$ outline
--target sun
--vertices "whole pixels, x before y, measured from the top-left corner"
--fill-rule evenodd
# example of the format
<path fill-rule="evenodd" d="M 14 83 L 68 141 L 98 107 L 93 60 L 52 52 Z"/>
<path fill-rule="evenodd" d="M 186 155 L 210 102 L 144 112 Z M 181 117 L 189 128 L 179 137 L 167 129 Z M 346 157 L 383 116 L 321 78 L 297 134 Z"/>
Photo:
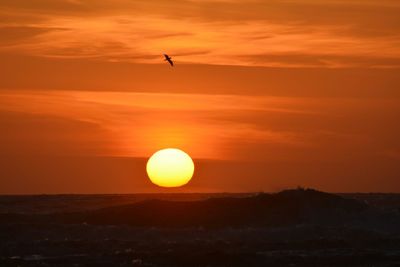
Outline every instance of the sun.
<path fill-rule="evenodd" d="M 186 153 L 179 149 L 173 148 L 166 148 L 158 151 L 151 156 L 148 161 L 146 167 L 147 173 L 152 183 L 162 187 L 179 187 L 184 185 L 188 183 L 191 179 L 194 173 L 194 163 L 190 156 Z"/>

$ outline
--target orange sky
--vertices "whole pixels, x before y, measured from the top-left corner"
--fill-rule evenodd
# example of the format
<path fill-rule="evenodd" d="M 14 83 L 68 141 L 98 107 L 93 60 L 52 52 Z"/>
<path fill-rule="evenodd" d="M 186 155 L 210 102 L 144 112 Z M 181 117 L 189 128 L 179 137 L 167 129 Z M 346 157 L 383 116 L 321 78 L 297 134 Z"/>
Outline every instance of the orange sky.
<path fill-rule="evenodd" d="M 5 0 L 0 3 L 0 168 L 0 193 L 124 193 L 165 191 L 151 185 L 145 174 L 145 159 L 158 149 L 169 147 L 179 147 L 194 157 L 197 171 L 192 182 L 178 192 L 231 191 L 273 191 L 298 185 L 336 192 L 367 191 L 400 192 L 400 15 L 400 3 L 396 0 L 326 0 L 247 1 L 227 0 L 130 1 L 126 0 Z M 177 64 L 173 69 L 163 62 L 162 53 L 168 53 Z"/>

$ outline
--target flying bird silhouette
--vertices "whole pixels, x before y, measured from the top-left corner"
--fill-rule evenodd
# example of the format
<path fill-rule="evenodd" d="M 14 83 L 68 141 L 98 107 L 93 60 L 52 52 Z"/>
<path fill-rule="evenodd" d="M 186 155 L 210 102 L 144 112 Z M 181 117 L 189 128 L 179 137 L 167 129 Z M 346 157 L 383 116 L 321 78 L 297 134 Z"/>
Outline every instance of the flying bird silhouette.
<path fill-rule="evenodd" d="M 165 58 L 165 61 L 168 61 L 171 66 L 173 67 L 174 65 L 173 60 L 172 62 L 171 56 L 170 58 L 167 54 L 163 54 Z"/>

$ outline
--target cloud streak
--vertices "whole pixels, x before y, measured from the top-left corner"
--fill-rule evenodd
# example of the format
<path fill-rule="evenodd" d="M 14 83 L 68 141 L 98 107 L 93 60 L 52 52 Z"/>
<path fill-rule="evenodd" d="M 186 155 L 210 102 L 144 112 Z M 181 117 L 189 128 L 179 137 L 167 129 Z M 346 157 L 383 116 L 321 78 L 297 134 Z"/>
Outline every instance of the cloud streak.
<path fill-rule="evenodd" d="M 250 142 L 293 144 L 298 143 L 294 133 L 262 129 L 243 120 L 225 120 L 224 115 L 233 118 L 237 114 L 246 110 L 252 114 L 257 112 L 272 113 L 305 113 L 307 112 L 293 107 L 293 100 L 288 98 L 269 98 L 243 97 L 222 95 L 218 96 L 202 95 L 131 93 L 93 92 L 23 92 L 19 94 L 13 93 L 2 93 L 0 102 L 3 110 L 39 116 L 52 116 L 58 118 L 97 125 L 112 135 L 115 140 L 120 140 L 120 145 L 114 145 L 115 156 L 145 156 L 157 149 L 167 146 L 174 146 L 186 148 L 196 156 L 202 158 L 224 158 L 223 146 L 227 146 L 242 139 L 246 139 Z M 103 140 L 106 148 L 110 146 L 107 140 Z"/>
<path fill-rule="evenodd" d="M 400 33 L 396 30 L 400 25 L 400 21 L 392 16 L 391 11 L 400 9 L 390 1 L 380 3 L 368 1 L 364 4 L 359 1 L 342 2 L 334 1 L 323 4 L 312 1 L 286 1 L 281 3 L 274 1 L 267 3 L 256 1 L 244 4 L 236 1 L 209 2 L 185 1 L 168 5 L 161 0 L 146 4 L 122 0 L 117 2 L 91 3 L 84 1 L 56 1 L 52 3 L 45 1 L 34 4 L 6 1 L 2 5 L 15 15 L 15 21 L 3 22 L 3 28 L 16 27 L 23 30 L 24 38 L 17 44 L 1 45 L 0 50 L 49 57 L 74 58 L 95 58 L 106 61 L 124 61 L 140 63 L 159 63 L 157 56 L 166 51 L 173 55 L 177 62 L 226 65 L 297 67 L 397 67 L 400 56 Z M 29 13 L 29 9 L 42 9 L 38 14 L 36 22 L 22 20 L 17 14 Z M 390 6 L 386 18 L 376 14 L 376 10 L 371 10 L 371 3 L 375 8 L 386 9 Z M 296 60 L 299 56 L 305 58 L 318 57 L 323 63 Z M 213 12 L 221 4 L 231 17 Z M 263 54 L 274 56 L 272 61 L 267 57 L 256 57 Z M 344 20 L 334 19 L 343 11 Z M 354 58 L 359 58 L 356 64 L 352 63 Z M 50 8 L 55 14 L 46 13 Z M 314 5 L 312 14 L 310 5 Z M 355 19 L 351 14 L 357 14 Z M 377 23 L 368 25 L 371 21 Z M 253 17 L 246 16 L 254 13 Z"/>
<path fill-rule="evenodd" d="M 95 126 L 93 135 L 98 137 L 99 148 L 94 150 L 99 155 L 145 157 L 163 147 L 179 147 L 188 151 L 197 158 L 249 160 L 260 161 L 289 160 L 300 160 L 303 153 L 310 153 L 306 160 L 339 160 L 372 156 L 377 153 L 388 155 L 385 151 L 400 148 L 397 138 L 400 129 L 395 122 L 400 113 L 398 100 L 343 99 L 291 98 L 287 97 L 218 95 L 198 95 L 143 93 L 87 92 L 82 91 L 70 92 L 42 92 L 1 93 L 0 103 L 3 111 L 25 114 L 30 118 L 37 116 L 49 116 L 64 121 L 75 121 L 74 136 L 75 143 L 83 142 L 88 135 L 86 124 Z M 52 129 L 52 123 L 48 123 L 48 129 Z M 21 133 L 25 132 L 21 124 Z M 107 136 L 113 137 L 110 141 Z M 102 147 L 107 149 L 102 152 Z"/>

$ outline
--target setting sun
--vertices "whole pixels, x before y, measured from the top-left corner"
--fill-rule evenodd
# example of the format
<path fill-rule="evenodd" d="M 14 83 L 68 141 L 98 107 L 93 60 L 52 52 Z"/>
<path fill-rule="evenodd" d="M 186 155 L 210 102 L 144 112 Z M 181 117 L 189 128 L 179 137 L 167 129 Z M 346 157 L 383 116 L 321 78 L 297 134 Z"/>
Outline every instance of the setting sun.
<path fill-rule="evenodd" d="M 146 167 L 147 173 L 151 181 L 155 184 L 162 187 L 177 187 L 182 186 L 188 183 L 192 177 L 194 172 L 194 165 L 193 161 L 190 156 L 181 150 L 173 148 L 169 148 L 160 150 L 153 154 L 148 161 Z"/>

